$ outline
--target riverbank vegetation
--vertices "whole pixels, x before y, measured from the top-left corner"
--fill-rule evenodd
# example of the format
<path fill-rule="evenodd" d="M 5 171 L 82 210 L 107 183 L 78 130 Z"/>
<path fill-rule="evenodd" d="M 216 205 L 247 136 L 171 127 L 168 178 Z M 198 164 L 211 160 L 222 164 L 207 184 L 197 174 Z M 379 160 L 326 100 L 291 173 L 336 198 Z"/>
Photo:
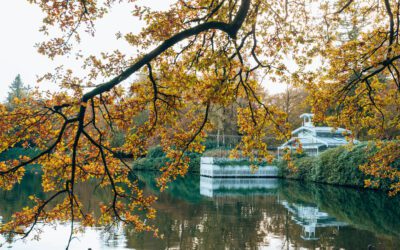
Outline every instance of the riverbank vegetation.
<path fill-rule="evenodd" d="M 276 165 L 279 169 L 279 176 L 282 178 L 344 186 L 348 186 L 362 188 L 367 187 L 380 189 L 390 191 L 392 188 L 393 180 L 379 179 L 379 183 L 371 176 L 365 173 L 362 168 L 369 164 L 370 160 L 379 150 L 375 142 L 365 142 L 354 145 L 343 146 L 330 149 L 323 152 L 318 156 L 308 156 L 304 153 L 294 154 L 289 162 L 283 159 L 275 159 L 271 164 L 266 161 L 258 162 L 253 162 L 247 159 L 229 159 L 230 149 L 214 148 L 208 149 L 202 154 L 190 154 L 191 162 L 189 172 L 194 173 L 199 173 L 200 161 L 200 157 L 214 157 L 215 164 L 221 166 L 239 166 L 262 165 Z M 133 163 L 135 169 L 147 171 L 159 171 L 169 159 L 165 155 L 160 147 L 153 147 L 149 152 L 146 157 L 138 160 Z M 400 168 L 400 161 L 393 163 L 392 168 Z M 375 183 L 372 187 L 369 183 Z"/>
<path fill-rule="evenodd" d="M 155 171 L 160 172 L 162 168 L 172 161 L 168 158 L 167 158 L 166 154 L 159 145 L 149 149 L 149 151 L 145 157 L 136 160 L 132 162 L 132 168 L 136 170 L 151 171 Z M 200 173 L 200 160 L 201 154 L 194 152 L 189 152 L 184 156 L 190 159 L 189 165 L 188 172 L 196 173 Z"/>
<path fill-rule="evenodd" d="M 357 187 L 364 187 L 379 188 L 385 190 L 391 190 L 393 183 L 397 180 L 385 179 L 379 178 L 379 184 L 376 180 L 374 176 L 371 176 L 362 171 L 370 162 L 370 158 L 374 156 L 379 150 L 375 142 L 364 142 L 356 145 L 348 146 L 343 146 L 326 150 L 316 157 L 311 157 L 304 155 L 295 156 L 290 164 L 294 164 L 294 168 L 290 167 L 287 161 L 283 160 L 279 160 L 275 162 L 280 170 L 280 175 L 284 178 L 293 179 L 338 185 Z M 391 168 L 400 168 L 400 161 L 392 163 Z M 370 182 L 376 183 L 371 187 Z"/>
<path fill-rule="evenodd" d="M 215 157 L 215 164 L 221 166 L 235 166 L 266 165 L 269 163 L 265 160 L 261 161 L 252 161 L 246 158 L 230 158 L 232 148 L 219 147 L 217 148 L 214 143 L 209 143 L 205 145 L 205 151 L 201 153 L 193 152 L 189 152 L 185 155 L 190 159 L 188 171 L 190 173 L 195 173 L 195 174 L 200 172 L 200 163 L 201 157 Z M 163 167 L 171 161 L 166 155 L 161 146 L 156 146 L 151 148 L 150 148 L 148 152 L 145 157 L 137 159 L 132 161 L 132 168 L 136 170 L 149 171 L 156 171 L 160 172 Z"/>

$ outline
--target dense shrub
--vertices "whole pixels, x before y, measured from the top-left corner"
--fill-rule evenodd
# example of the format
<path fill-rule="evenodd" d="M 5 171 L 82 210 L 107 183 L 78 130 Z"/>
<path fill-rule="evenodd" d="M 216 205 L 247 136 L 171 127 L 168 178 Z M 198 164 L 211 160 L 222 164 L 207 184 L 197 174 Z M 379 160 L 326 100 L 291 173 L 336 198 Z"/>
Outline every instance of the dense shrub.
<path fill-rule="evenodd" d="M 153 147 L 149 149 L 147 154 L 147 158 L 154 158 L 161 157 L 165 157 L 165 154 L 161 146 L 157 146 Z"/>
<path fill-rule="evenodd" d="M 190 152 L 190 153 L 186 154 L 188 155 L 190 159 L 189 170 L 190 172 L 194 172 L 199 173 L 200 171 L 200 162 L 201 154 L 197 153 Z"/>
<path fill-rule="evenodd" d="M 295 170 L 288 169 L 288 164 L 284 161 L 278 161 L 276 165 L 280 168 L 280 173 L 282 177 L 295 179 L 306 180 L 324 183 L 342 185 L 364 187 L 364 174 L 359 170 L 359 166 L 366 163 L 368 159 L 376 150 L 373 144 L 361 143 L 352 147 L 345 146 L 329 149 L 323 152 L 317 157 L 301 157 L 293 160 L 294 165 L 297 166 Z"/>
<path fill-rule="evenodd" d="M 210 140 L 208 137 L 204 143 L 205 148 L 208 150 L 218 148 L 218 143 L 214 140 Z"/>
<path fill-rule="evenodd" d="M 316 166 L 318 163 L 317 159 L 314 157 L 302 157 L 293 161 L 296 167 L 296 169 L 289 169 L 288 166 L 287 162 L 283 161 L 276 161 L 275 164 L 278 168 L 280 171 L 280 176 L 283 177 L 291 179 L 308 180 L 314 181 L 313 176 L 313 171 L 315 171 Z"/>
<path fill-rule="evenodd" d="M 314 179 L 313 178 L 313 174 L 314 170 L 318 165 L 318 161 L 316 158 L 306 157 L 301 157 L 303 158 L 299 158 L 296 163 L 297 165 L 297 169 L 294 173 L 293 171 L 293 177 L 297 179 L 310 180 Z"/>
<path fill-rule="evenodd" d="M 322 153 L 318 158 L 319 162 L 315 171 L 315 175 L 314 177 L 315 181 L 333 184 L 356 186 L 364 186 L 364 177 L 363 173 L 359 170 L 359 166 L 366 163 L 371 153 L 366 147 L 366 143 L 355 146 L 349 149 L 345 147 L 340 147 L 328 150 Z"/>
<path fill-rule="evenodd" d="M 169 160 L 165 155 L 163 151 L 161 146 L 156 146 L 151 148 L 150 148 L 146 157 L 137 160 L 133 163 L 133 167 L 134 169 L 150 171 L 159 171 Z M 200 170 L 200 157 L 201 155 L 197 153 L 190 152 L 185 155 L 190 158 L 189 171 L 192 172 L 199 172 Z"/>
<path fill-rule="evenodd" d="M 134 169 L 145 170 L 154 171 L 158 170 L 163 166 L 164 166 L 168 159 L 164 157 L 151 158 L 145 157 L 147 158 L 142 158 L 135 161 L 134 160 L 133 167 Z"/>

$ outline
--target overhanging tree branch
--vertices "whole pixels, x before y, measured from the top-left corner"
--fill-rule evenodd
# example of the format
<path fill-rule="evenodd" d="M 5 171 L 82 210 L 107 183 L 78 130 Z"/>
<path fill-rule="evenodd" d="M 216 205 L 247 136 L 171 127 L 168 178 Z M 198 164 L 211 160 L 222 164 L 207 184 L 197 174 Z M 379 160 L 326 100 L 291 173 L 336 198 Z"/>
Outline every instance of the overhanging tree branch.
<path fill-rule="evenodd" d="M 215 21 L 207 22 L 185 30 L 176 34 L 170 38 L 166 40 L 160 45 L 156 48 L 144 56 L 135 63 L 128 68 L 119 75 L 107 82 L 100 85 L 91 91 L 83 95 L 82 102 L 85 103 L 92 98 L 100 94 L 108 91 L 126 79 L 141 68 L 150 62 L 165 51 L 181 41 L 185 39 L 199 34 L 205 31 L 216 29 L 225 32 L 229 36 L 234 39 L 236 38 L 238 32 L 246 18 L 251 4 L 251 0 L 242 0 L 240 7 L 235 17 L 231 23 L 227 23 Z"/>

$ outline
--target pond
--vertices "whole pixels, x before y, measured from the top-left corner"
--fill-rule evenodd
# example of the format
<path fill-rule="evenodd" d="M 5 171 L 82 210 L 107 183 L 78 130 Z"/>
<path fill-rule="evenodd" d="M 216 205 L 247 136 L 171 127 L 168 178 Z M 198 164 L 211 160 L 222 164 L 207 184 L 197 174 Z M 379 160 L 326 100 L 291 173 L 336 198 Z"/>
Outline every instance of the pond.
<path fill-rule="evenodd" d="M 111 231 L 106 231 L 101 228 L 90 228 L 73 240 L 71 249 L 226 249 L 313 249 L 317 248 L 334 249 L 400 249 L 400 198 L 388 198 L 384 193 L 368 190 L 362 190 L 275 179 L 212 179 L 193 175 L 176 181 L 163 193 L 158 193 L 154 179 L 155 175 L 151 173 L 138 173 L 146 192 L 159 194 L 159 199 L 155 205 L 158 211 L 155 222 L 164 238 L 155 240 L 151 234 L 138 234 L 129 228 L 120 227 Z M 5 221 L 9 220 L 12 213 L 20 210 L 27 205 L 28 196 L 34 193 L 39 197 L 45 196 L 41 191 L 39 175 L 27 175 L 22 183 L 9 192 L 0 192 L 0 220 Z M 64 224 L 42 226 L 43 230 L 40 241 L 28 240 L 4 244 L 3 248 L 14 249 L 65 249 L 69 234 L 69 224 Z M 110 193 L 103 191 L 94 191 L 89 187 L 82 187 L 81 196 L 89 207 L 95 207 L 97 202 Z M 1 243 L 5 240 L 0 237 Z"/>

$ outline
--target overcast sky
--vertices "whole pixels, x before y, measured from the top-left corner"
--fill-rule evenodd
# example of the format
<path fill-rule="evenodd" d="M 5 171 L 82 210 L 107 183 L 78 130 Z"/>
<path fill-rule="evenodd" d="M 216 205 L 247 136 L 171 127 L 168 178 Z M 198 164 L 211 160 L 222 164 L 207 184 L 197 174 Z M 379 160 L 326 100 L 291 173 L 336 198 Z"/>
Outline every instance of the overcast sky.
<path fill-rule="evenodd" d="M 0 101 L 3 101 L 7 95 L 8 87 L 11 83 L 17 74 L 21 74 L 23 82 L 32 86 L 37 86 L 36 78 L 50 71 L 61 64 L 78 72 L 81 65 L 72 58 L 64 57 L 59 57 L 53 60 L 38 54 L 34 45 L 45 38 L 38 30 L 41 25 L 43 15 L 37 6 L 29 4 L 27 0 L 2 0 L 2 8 L 0 8 L 0 32 L 1 36 L 0 43 Z M 123 39 L 117 40 L 115 38 L 116 31 L 126 32 L 131 31 L 139 32 L 144 23 L 131 16 L 128 6 L 124 5 L 116 5 L 110 13 L 102 20 L 96 23 L 96 37 L 83 36 L 83 40 L 77 49 L 83 51 L 84 55 L 97 54 L 103 51 L 111 51 L 118 49 L 127 53 L 131 50 L 128 45 Z M 175 0 L 164 0 L 160 1 L 148 0 L 142 0 L 141 2 L 152 7 L 160 10 L 168 7 Z M 285 87 L 283 86 L 267 86 L 268 90 L 274 93 L 282 91 Z M 43 83 L 39 86 L 43 89 L 57 90 L 56 86 Z"/>

